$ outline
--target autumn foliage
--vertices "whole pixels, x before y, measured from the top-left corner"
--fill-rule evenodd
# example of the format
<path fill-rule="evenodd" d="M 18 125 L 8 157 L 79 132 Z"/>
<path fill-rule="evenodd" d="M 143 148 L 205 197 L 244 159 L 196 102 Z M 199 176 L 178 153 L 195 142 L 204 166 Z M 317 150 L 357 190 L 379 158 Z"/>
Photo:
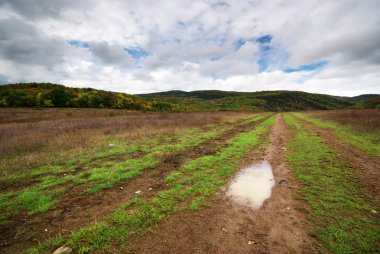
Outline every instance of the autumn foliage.
<path fill-rule="evenodd" d="M 12 84 L 0 86 L 0 107 L 38 107 L 42 108 L 47 107 L 65 107 L 88 108 L 120 108 L 145 111 L 181 111 L 181 107 L 171 103 L 162 102 L 152 99 L 146 99 L 123 93 L 105 91 L 88 88 L 72 88 L 50 83 L 19 83 L 15 84 Z"/>

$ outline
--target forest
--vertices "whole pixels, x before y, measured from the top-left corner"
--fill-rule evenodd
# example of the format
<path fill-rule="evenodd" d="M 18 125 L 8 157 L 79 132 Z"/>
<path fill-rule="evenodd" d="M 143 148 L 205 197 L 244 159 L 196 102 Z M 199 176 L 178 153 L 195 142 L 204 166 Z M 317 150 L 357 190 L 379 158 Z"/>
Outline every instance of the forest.
<path fill-rule="evenodd" d="M 91 88 L 73 88 L 51 83 L 18 83 L 0 86 L 0 107 L 33 107 L 37 108 L 58 107 L 87 108 L 120 108 L 145 111 L 180 111 L 181 107 L 171 103 L 163 102 L 159 102 L 153 99 L 146 99 L 123 93 L 114 92 L 99 90 Z"/>

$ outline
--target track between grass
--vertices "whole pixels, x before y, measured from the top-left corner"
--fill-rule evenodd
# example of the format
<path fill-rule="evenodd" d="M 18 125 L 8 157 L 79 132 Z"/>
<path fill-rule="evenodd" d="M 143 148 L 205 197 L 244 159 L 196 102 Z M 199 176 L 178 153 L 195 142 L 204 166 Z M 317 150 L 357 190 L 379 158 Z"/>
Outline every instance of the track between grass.
<path fill-rule="evenodd" d="M 227 198 L 225 194 L 226 188 L 221 188 L 214 197 L 210 198 L 207 207 L 197 212 L 185 211 L 172 215 L 164 222 L 153 227 L 151 232 L 143 237 L 136 236 L 130 240 L 134 248 L 129 253 L 182 253 L 186 254 L 197 253 L 310 253 L 310 246 L 316 242 L 308 233 L 312 226 L 307 222 L 303 212 L 305 203 L 292 197 L 299 191 L 299 184 L 294 180 L 291 170 L 286 164 L 285 154 L 290 136 L 283 121 L 282 117 L 279 113 L 275 118 L 274 124 L 264 138 L 270 142 L 254 148 L 242 158 L 235 173 L 241 168 L 268 160 L 272 166 L 276 185 L 273 187 L 271 196 L 258 211 L 253 211 L 249 208 L 237 205 Z M 233 180 L 234 173 L 224 182 L 227 183 Z"/>
<path fill-rule="evenodd" d="M 293 168 L 296 178 L 301 183 L 300 198 L 307 202 L 310 206 L 307 211 L 309 220 L 315 224 L 310 234 L 318 239 L 319 243 L 317 247 L 320 252 L 324 253 L 328 252 L 345 254 L 354 253 L 376 253 L 380 248 L 380 230 L 379 217 L 376 211 L 379 207 L 373 206 L 373 199 L 370 203 L 366 192 L 357 182 L 355 170 L 348 166 L 345 160 L 340 157 L 341 151 L 335 151 L 329 147 L 332 139 L 326 140 L 320 135 L 314 133 L 314 129 L 306 123 L 287 114 L 285 118 L 287 124 L 293 129 L 296 134 L 290 143 L 290 150 L 288 156 L 289 165 Z M 363 175 L 368 172 L 362 172 Z"/>
<path fill-rule="evenodd" d="M 346 162 L 353 171 L 358 182 L 361 188 L 365 190 L 366 197 L 367 201 L 380 208 L 380 154 L 377 156 L 370 155 L 358 149 L 355 145 L 346 142 L 346 140 L 351 138 L 349 136 L 344 139 L 337 137 L 333 130 L 328 128 L 322 128 L 317 126 L 311 122 L 306 120 L 312 118 L 303 118 L 301 114 L 292 115 L 309 131 L 315 134 L 327 144 L 334 152 L 340 160 Z M 357 137 L 358 141 L 366 142 L 364 137 Z"/>
<path fill-rule="evenodd" d="M 155 193 L 152 198 L 141 195 L 115 210 L 103 220 L 95 224 L 80 229 L 70 236 L 67 243 L 79 252 L 88 252 L 92 253 L 105 252 L 115 253 L 120 252 L 124 252 L 128 246 L 128 239 L 134 235 L 144 233 L 154 224 L 164 219 L 171 214 L 186 209 L 196 210 L 205 205 L 206 199 L 222 185 L 224 181 L 223 179 L 234 171 L 239 163 L 239 158 L 262 141 L 261 137 L 274 121 L 266 115 L 258 124 L 251 123 L 239 130 L 239 134 L 235 133 L 227 134 L 226 147 L 221 146 L 215 154 L 203 155 L 183 163 L 178 169 L 167 175 L 164 181 L 166 185 Z M 38 253 L 56 246 L 57 242 L 52 241 L 41 245 L 36 249 L 31 249 L 29 253 Z"/>
<path fill-rule="evenodd" d="M 210 130 L 212 135 L 207 138 L 189 145 L 186 149 L 182 150 L 176 149 L 175 145 L 165 147 L 166 154 L 161 155 L 158 163 L 149 167 L 133 177 L 126 180 L 122 180 L 115 183 L 113 188 L 101 190 L 98 194 L 82 193 L 87 189 L 86 185 L 74 185 L 68 189 L 68 192 L 62 195 L 59 204 L 56 208 L 44 213 L 26 217 L 23 215 L 16 219 L 16 223 L 10 224 L 2 228 L 1 233 L 1 242 L 4 247 L 3 253 L 14 253 L 26 248 L 36 242 L 46 238 L 50 238 L 59 235 L 70 235 L 70 232 L 75 230 L 92 222 L 100 220 L 109 213 L 119 206 L 127 202 L 137 196 L 144 198 L 149 198 L 155 195 L 160 191 L 167 188 L 167 184 L 163 181 L 168 174 L 177 169 L 185 162 L 206 155 L 212 155 L 227 145 L 227 141 L 238 134 L 246 131 L 252 128 L 269 117 L 269 114 L 264 114 L 232 124 L 218 130 Z M 141 194 L 136 195 L 134 192 L 141 189 Z M 21 228 L 23 231 L 16 231 Z"/>
<path fill-rule="evenodd" d="M 378 157 L 357 150 L 330 129 L 324 129 L 304 119 L 303 115 L 286 113 L 274 115 L 267 113 L 241 120 L 210 125 L 206 128 L 188 129 L 177 134 L 133 144 L 129 147 L 117 146 L 100 153 L 81 157 L 78 162 L 71 161 L 33 171 L 33 180 L 23 185 L 26 175 L 20 175 L 12 179 L 3 190 L 8 190 L 15 182 L 17 191 L 0 194 L 0 212 L 5 203 L 17 199 L 25 186 L 25 193 L 39 194 L 35 200 L 43 202 L 44 194 L 58 190 L 65 190 L 52 198 L 53 204 L 45 210 L 32 210 L 45 203 L 37 203 L 27 209 L 17 210 L 11 217 L 11 222 L 0 226 L 0 253 L 51 253 L 63 244 L 72 247 L 74 253 L 265 253 L 373 253 L 380 250 L 380 219 L 379 214 Z M 271 195 L 259 210 L 239 206 L 225 196 L 227 186 L 239 169 L 259 163 L 266 159 L 272 166 L 275 183 Z M 62 174 L 67 172 L 67 181 L 61 181 Z"/>

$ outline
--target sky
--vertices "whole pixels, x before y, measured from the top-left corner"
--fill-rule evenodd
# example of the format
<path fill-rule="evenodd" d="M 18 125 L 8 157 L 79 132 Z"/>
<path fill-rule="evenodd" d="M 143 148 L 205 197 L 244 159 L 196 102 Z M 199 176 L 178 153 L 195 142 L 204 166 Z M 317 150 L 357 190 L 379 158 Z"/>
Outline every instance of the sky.
<path fill-rule="evenodd" d="M 76 87 L 86 87 L 137 94 L 173 90 L 223 90 L 234 91 L 293 90 L 348 96 L 371 93 L 380 93 L 380 0 L 374 0 L 254 0 L 250 1 L 184 0 L 31 0 L 0 0 L 0 84 L 20 82 L 51 82 Z"/>

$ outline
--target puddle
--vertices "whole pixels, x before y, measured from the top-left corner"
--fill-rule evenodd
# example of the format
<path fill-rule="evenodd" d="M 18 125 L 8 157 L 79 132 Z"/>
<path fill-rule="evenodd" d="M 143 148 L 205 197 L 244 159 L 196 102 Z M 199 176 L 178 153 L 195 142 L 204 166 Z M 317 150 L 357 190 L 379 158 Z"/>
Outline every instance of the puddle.
<path fill-rule="evenodd" d="M 273 176 L 272 169 L 269 162 L 265 161 L 263 163 L 254 165 L 242 170 L 236 177 L 230 185 L 227 194 L 232 200 L 241 205 L 250 207 L 255 210 L 260 208 L 264 201 L 271 196 L 271 190 L 275 183 Z"/>

